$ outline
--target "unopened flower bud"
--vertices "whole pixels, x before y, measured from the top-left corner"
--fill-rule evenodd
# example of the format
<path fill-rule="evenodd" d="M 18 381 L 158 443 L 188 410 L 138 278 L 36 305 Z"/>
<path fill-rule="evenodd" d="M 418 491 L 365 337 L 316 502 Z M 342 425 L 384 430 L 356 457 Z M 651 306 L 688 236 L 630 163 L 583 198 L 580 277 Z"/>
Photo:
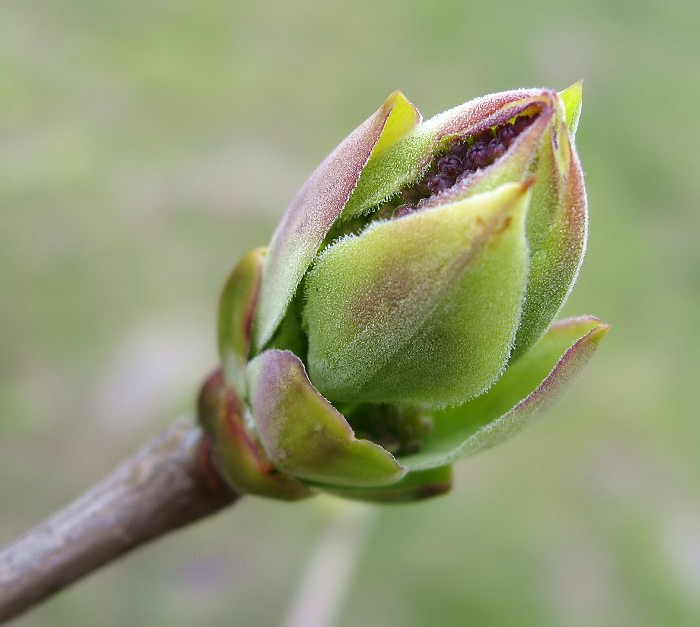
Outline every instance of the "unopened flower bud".
<path fill-rule="evenodd" d="M 232 459 L 243 449 L 226 440 L 230 421 L 203 411 L 203 424 L 217 444 L 218 458 L 234 483 L 241 475 L 250 492 L 295 499 L 314 489 L 374 501 L 404 501 L 435 495 L 449 489 L 451 462 L 511 437 L 577 373 L 609 328 L 593 316 L 552 323 L 577 277 L 585 246 L 588 216 L 582 173 L 573 142 L 580 112 L 581 84 L 559 93 L 547 89 L 519 90 L 482 97 L 424 122 L 416 109 L 399 91 L 342 142 L 311 175 L 284 215 L 266 252 L 259 249 L 243 260 L 227 284 L 220 306 L 221 398 L 233 399 L 238 427 L 259 461 L 260 481 L 252 480 Z"/>

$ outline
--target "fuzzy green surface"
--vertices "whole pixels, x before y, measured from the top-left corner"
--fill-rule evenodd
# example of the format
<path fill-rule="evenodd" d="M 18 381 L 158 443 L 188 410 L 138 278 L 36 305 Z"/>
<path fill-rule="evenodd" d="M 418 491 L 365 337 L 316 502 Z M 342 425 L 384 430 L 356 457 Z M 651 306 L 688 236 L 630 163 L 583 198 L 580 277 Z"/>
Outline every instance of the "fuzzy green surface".
<path fill-rule="evenodd" d="M 308 364 L 311 381 L 331 400 L 409 403 L 440 406 L 463 402 L 486 389 L 500 374 L 509 356 L 519 317 L 528 264 L 524 227 L 529 195 L 526 187 L 509 183 L 492 192 L 373 226 L 360 235 L 342 240 L 325 251 L 306 278 L 306 304 L 303 317 L 309 340 Z"/>
<path fill-rule="evenodd" d="M 240 398 L 246 398 L 246 388 L 245 371 L 251 348 L 251 336 L 254 311 L 258 301 L 265 251 L 261 248 L 248 252 L 238 263 L 225 283 L 219 302 L 217 329 L 219 355 L 226 380 L 233 385 Z"/>
<path fill-rule="evenodd" d="M 518 433 L 548 405 L 561 395 L 590 358 L 609 327 L 596 318 L 582 317 L 559 322 L 552 326 L 526 354 L 510 365 L 504 374 L 485 394 L 462 405 L 433 413 L 434 431 L 426 438 L 422 452 L 400 460 L 410 469 L 423 469 L 441 466 L 500 443 Z"/>
<path fill-rule="evenodd" d="M 448 466 L 410 472 L 394 484 L 370 488 L 329 486 L 321 485 L 315 486 L 320 490 L 344 498 L 384 504 L 409 503 L 439 496 L 449 492 L 452 486 L 452 467 Z"/>
<path fill-rule="evenodd" d="M 536 168 L 532 171 L 535 181 L 532 192 L 532 200 L 527 222 L 527 234 L 530 256 L 530 270 L 522 318 L 515 343 L 513 358 L 517 358 L 528 350 L 546 330 L 561 308 L 572 289 L 582 263 L 588 229 L 587 202 L 583 179 L 583 174 L 564 120 L 555 118 L 550 132 L 539 148 Z"/>
<path fill-rule="evenodd" d="M 308 379 L 302 362 L 290 352 L 271 349 L 256 357 L 248 366 L 249 398 L 257 432 L 269 458 L 277 468 L 296 478 L 333 485 L 364 488 L 392 484 L 401 479 L 406 472 L 388 452 L 375 443 L 357 438 L 343 416 L 315 389 Z"/>

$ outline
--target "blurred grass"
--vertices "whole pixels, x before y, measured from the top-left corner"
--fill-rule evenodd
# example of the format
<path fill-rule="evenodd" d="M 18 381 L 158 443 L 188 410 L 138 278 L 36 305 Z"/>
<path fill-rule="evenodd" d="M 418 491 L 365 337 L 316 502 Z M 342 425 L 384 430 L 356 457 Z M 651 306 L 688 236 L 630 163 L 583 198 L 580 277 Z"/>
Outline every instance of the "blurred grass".
<path fill-rule="evenodd" d="M 591 235 L 587 261 L 565 313 L 594 313 L 613 323 L 613 332 L 574 389 L 543 421 L 508 444 L 461 464 L 453 494 L 422 506 L 381 509 L 339 625 L 692 625 L 700 623 L 700 494 L 697 312 L 700 304 L 697 173 L 700 4 L 691 0 L 566 4 L 386 1 L 382 3 L 170 2 L 5 1 L 0 10 L 0 542 L 8 541 L 86 487 L 176 414 L 190 412 L 195 386 L 215 362 L 213 318 L 217 294 L 230 267 L 247 248 L 265 243 L 288 200 L 323 156 L 394 89 L 400 86 L 427 116 L 480 94 L 516 86 L 547 85 L 559 88 L 585 78 L 584 112 L 578 138 L 590 195 Z M 325 516 L 322 501 L 290 506 L 251 499 L 228 512 L 115 564 L 18 621 L 17 625 L 273 625 L 281 622 Z"/>

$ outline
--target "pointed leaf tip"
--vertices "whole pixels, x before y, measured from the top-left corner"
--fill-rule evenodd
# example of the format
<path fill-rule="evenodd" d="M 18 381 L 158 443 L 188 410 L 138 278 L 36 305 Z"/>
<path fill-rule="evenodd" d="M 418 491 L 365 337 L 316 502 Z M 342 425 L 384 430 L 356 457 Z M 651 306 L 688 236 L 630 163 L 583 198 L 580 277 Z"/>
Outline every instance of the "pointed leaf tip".
<path fill-rule="evenodd" d="M 561 395 L 590 358 L 602 339 L 610 329 L 610 325 L 593 318 L 583 317 L 564 321 L 553 325 L 550 332 L 543 337 L 543 351 L 549 340 L 553 341 L 560 332 L 563 337 L 579 328 L 589 325 L 594 326 L 588 332 L 573 343 L 564 353 L 551 371 L 535 390 L 504 415 L 484 427 L 470 438 L 461 449 L 460 456 L 467 456 L 496 445 L 510 438 L 518 433 Z M 536 345 L 533 349 L 534 354 L 532 360 L 544 358 Z M 528 363 L 528 354 L 522 360 Z"/>
<path fill-rule="evenodd" d="M 314 487 L 320 490 L 344 498 L 385 504 L 408 503 L 435 497 L 449 492 L 452 486 L 452 466 L 445 466 L 421 471 L 410 472 L 402 479 L 393 485 L 370 488 L 364 488 L 329 486 L 318 485 Z"/>
<path fill-rule="evenodd" d="M 342 486 L 369 487 L 392 484 L 404 475 L 405 471 L 392 455 L 376 444 L 355 438 L 353 431 L 345 419 L 316 389 L 308 379 L 302 361 L 291 352 L 272 349 L 264 352 L 249 364 L 248 375 L 253 415 L 260 439 L 270 460 L 281 470 L 293 476 L 313 482 Z"/>
<path fill-rule="evenodd" d="M 263 349 L 279 324 L 304 274 L 329 230 L 341 214 L 375 148 L 385 151 L 420 121 L 420 114 L 401 92 L 394 92 L 380 108 L 348 136 L 318 167 L 307 180 L 284 214 L 273 236 L 266 259 L 255 328 L 255 347 L 258 351 Z"/>
<path fill-rule="evenodd" d="M 582 98 L 583 82 L 582 80 L 559 92 L 559 96 L 563 102 L 566 114 L 566 122 L 572 137 L 575 137 L 579 121 L 582 108 Z"/>
<path fill-rule="evenodd" d="M 388 96 L 383 108 L 388 111 L 387 119 L 381 134 L 374 148 L 370 157 L 370 162 L 387 149 L 393 145 L 408 133 L 417 125 L 421 122 L 421 115 L 417 108 L 412 104 L 400 90 L 396 90 Z"/>
<path fill-rule="evenodd" d="M 414 456 L 402 458 L 402 463 L 411 470 L 440 466 L 498 444 L 515 435 L 529 424 L 537 414 L 557 398 L 586 363 L 611 327 L 593 316 L 584 316 L 556 322 L 529 351 L 515 363 L 511 364 L 502 377 L 483 395 L 460 406 L 433 413 L 435 431 L 425 440 L 424 451 Z"/>

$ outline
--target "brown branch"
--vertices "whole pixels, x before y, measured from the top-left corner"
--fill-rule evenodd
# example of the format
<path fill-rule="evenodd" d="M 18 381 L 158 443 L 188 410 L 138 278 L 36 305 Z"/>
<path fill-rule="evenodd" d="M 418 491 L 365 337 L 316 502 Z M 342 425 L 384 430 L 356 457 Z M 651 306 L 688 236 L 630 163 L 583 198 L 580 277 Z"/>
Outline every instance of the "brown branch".
<path fill-rule="evenodd" d="M 213 470 L 206 441 L 198 427 L 185 421 L 179 421 L 157 436 L 135 455 L 75 501 L 40 524 L 12 545 L 0 551 L 0 622 L 8 620 L 99 567 L 150 540 L 209 515 L 234 502 L 239 496 L 221 482 Z"/>

